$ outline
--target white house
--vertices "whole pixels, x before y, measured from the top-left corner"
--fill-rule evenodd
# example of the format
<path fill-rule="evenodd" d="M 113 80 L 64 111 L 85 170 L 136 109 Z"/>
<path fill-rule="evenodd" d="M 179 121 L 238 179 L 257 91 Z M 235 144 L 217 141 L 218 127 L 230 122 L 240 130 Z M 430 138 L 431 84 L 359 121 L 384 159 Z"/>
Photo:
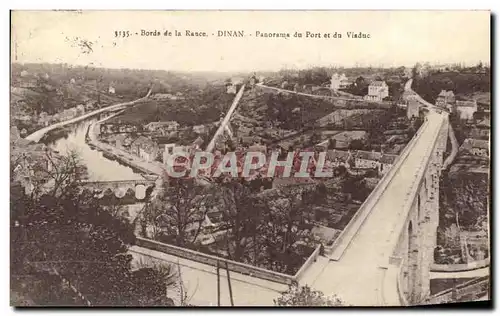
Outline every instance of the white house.
<path fill-rule="evenodd" d="M 348 80 L 345 74 L 339 75 L 338 73 L 334 73 L 331 78 L 330 83 L 330 89 L 334 91 L 336 91 L 341 88 L 345 88 L 348 84 Z"/>
<path fill-rule="evenodd" d="M 477 103 L 475 100 L 471 101 L 463 101 L 457 100 L 456 103 L 456 109 L 460 116 L 460 119 L 468 120 L 472 120 L 473 118 L 474 113 L 476 113 L 478 109 L 477 107 Z"/>
<path fill-rule="evenodd" d="M 386 81 L 374 81 L 369 85 L 368 89 L 368 93 L 364 98 L 365 100 L 372 101 L 382 101 L 385 97 L 389 96 L 389 90 L 388 85 L 384 82 Z"/>
<path fill-rule="evenodd" d="M 202 125 L 196 125 L 192 127 L 194 133 L 195 132 L 197 134 L 205 134 L 208 130 L 208 129 L 205 125 L 201 124 Z"/>
<path fill-rule="evenodd" d="M 408 119 L 417 118 L 419 117 L 420 109 L 420 103 L 417 101 L 412 99 L 408 101 L 407 108 L 407 117 Z"/>
<path fill-rule="evenodd" d="M 78 115 L 83 115 L 85 112 L 85 106 L 82 104 L 80 104 L 76 106 L 76 108 Z"/>
<path fill-rule="evenodd" d="M 110 85 L 108 91 L 110 94 L 115 94 L 115 88 L 114 87 Z"/>
<path fill-rule="evenodd" d="M 398 155 L 383 154 L 385 153 L 371 151 L 373 152 L 363 151 L 357 151 L 355 155 L 355 168 L 365 169 L 368 168 L 372 169 L 376 169 L 379 175 L 383 175 L 388 172 L 392 166 L 394 162 Z"/>
<path fill-rule="evenodd" d="M 51 117 L 45 112 L 41 112 L 39 116 L 39 124 L 43 126 L 48 126 L 50 122 Z"/>
<path fill-rule="evenodd" d="M 437 98 L 436 99 L 435 104 L 436 106 L 445 107 L 449 104 L 455 102 L 455 96 L 453 92 L 454 91 L 448 90 L 450 91 L 442 90 L 441 91 Z"/>

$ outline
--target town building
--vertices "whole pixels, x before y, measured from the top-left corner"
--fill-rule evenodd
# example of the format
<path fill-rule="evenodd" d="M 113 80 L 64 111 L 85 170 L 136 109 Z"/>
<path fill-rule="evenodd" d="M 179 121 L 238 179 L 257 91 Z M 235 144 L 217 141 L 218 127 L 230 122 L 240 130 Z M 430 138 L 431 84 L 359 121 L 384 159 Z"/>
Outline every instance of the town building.
<path fill-rule="evenodd" d="M 142 127 L 138 125 L 125 123 L 117 122 L 105 122 L 101 124 L 100 125 L 100 132 L 102 135 L 118 133 L 136 133 L 140 131 Z"/>
<path fill-rule="evenodd" d="M 178 122 L 174 121 L 160 121 L 156 122 L 151 122 L 144 126 L 144 129 L 150 132 L 157 133 L 162 134 L 160 135 L 165 135 L 171 132 L 177 131 L 180 125 Z"/>
<path fill-rule="evenodd" d="M 82 104 L 80 104 L 76 106 L 76 109 L 77 113 L 79 116 L 84 114 L 85 112 L 85 106 Z"/>
<path fill-rule="evenodd" d="M 420 103 L 417 101 L 413 99 L 411 99 L 408 101 L 407 108 L 407 118 L 410 120 L 414 118 L 418 118 L 420 114 Z"/>
<path fill-rule="evenodd" d="M 447 107 L 447 104 L 450 104 L 455 102 L 455 96 L 453 92 L 454 91 L 448 90 L 450 91 L 443 90 L 442 89 L 440 93 L 437 97 L 435 103 L 436 106 L 443 107 Z"/>
<path fill-rule="evenodd" d="M 460 156 L 464 155 L 467 156 L 477 156 L 485 158 L 489 158 L 489 141 L 485 140 L 481 140 L 469 138 L 467 138 L 460 147 L 459 150 Z"/>
<path fill-rule="evenodd" d="M 108 93 L 113 94 L 115 94 L 115 88 L 114 87 L 110 85 L 108 91 Z"/>
<path fill-rule="evenodd" d="M 384 98 L 389 96 L 389 90 L 388 85 L 384 82 L 386 81 L 374 81 L 369 85 L 368 89 L 368 93 L 364 98 L 365 100 L 370 101 L 382 101 Z"/>
<path fill-rule="evenodd" d="M 25 190 L 25 194 L 30 194 L 35 188 L 39 188 L 54 180 L 46 174 L 50 173 L 57 164 L 60 157 L 55 153 L 50 151 L 48 147 L 43 144 L 34 144 L 26 143 L 24 139 L 19 139 L 11 149 L 11 155 L 16 158 L 13 173 L 13 180 L 21 185 Z"/>
<path fill-rule="evenodd" d="M 255 74 L 250 78 L 249 83 L 252 87 L 253 86 L 257 84 L 259 82 Z"/>
<path fill-rule="evenodd" d="M 460 119 L 467 120 L 472 120 L 474 115 L 477 111 L 478 110 L 477 103 L 475 100 L 469 101 L 456 100 L 456 111 L 458 112 Z"/>
<path fill-rule="evenodd" d="M 157 157 L 159 153 L 159 148 L 157 144 L 149 138 L 144 136 L 140 136 L 132 142 L 130 146 L 130 151 L 135 155 L 140 157 L 145 160 L 149 162 L 154 161 Z"/>
<path fill-rule="evenodd" d="M 400 96 L 400 97 L 397 101 L 397 103 L 398 107 L 406 109 L 410 100 L 414 98 L 414 96 L 412 92 L 411 91 L 407 91 L 405 90 Z"/>
<path fill-rule="evenodd" d="M 470 129 L 468 136 L 469 138 L 480 139 L 489 139 L 491 129 L 490 120 L 489 118 L 484 118 L 484 119 L 478 122 L 474 127 Z"/>
<path fill-rule="evenodd" d="M 398 155 L 384 153 L 380 159 L 381 166 L 379 170 L 379 172 L 381 175 L 385 175 L 392 167 L 398 156 Z"/>
<path fill-rule="evenodd" d="M 167 93 L 157 93 L 153 95 L 152 94 L 151 99 L 158 100 L 175 100 L 179 99 L 179 97 L 175 95 Z"/>
<path fill-rule="evenodd" d="M 280 87 L 282 88 L 280 89 L 287 89 L 288 85 L 288 80 L 287 82 L 286 80 L 282 82 Z"/>
<path fill-rule="evenodd" d="M 354 163 L 354 158 L 351 152 L 352 151 L 339 150 L 333 149 L 331 150 L 327 150 L 326 159 L 327 161 L 331 162 L 332 166 L 335 167 L 343 166 L 348 169 L 350 168 L 352 162 L 353 165 Z"/>
<path fill-rule="evenodd" d="M 185 146 L 174 143 L 169 143 L 171 144 L 165 144 L 164 146 L 164 150 L 162 154 L 162 159 L 164 164 L 167 164 L 168 160 L 172 155 L 182 153 L 186 153 L 190 150 Z"/>
<path fill-rule="evenodd" d="M 121 150 L 125 150 L 125 149 L 130 147 L 131 141 L 127 134 L 118 134 L 114 137 L 115 147 Z"/>
<path fill-rule="evenodd" d="M 300 83 L 295 83 L 293 90 L 295 92 L 301 92 L 301 88 L 299 84 Z"/>
<path fill-rule="evenodd" d="M 39 118 L 38 123 L 43 126 L 48 126 L 50 124 L 51 118 L 46 112 L 41 112 L 39 116 Z"/>
<path fill-rule="evenodd" d="M 206 134 L 208 132 L 208 128 L 205 125 L 201 124 L 202 125 L 197 125 L 193 126 L 193 132 L 199 135 Z"/>
<path fill-rule="evenodd" d="M 358 151 L 354 154 L 355 162 L 355 168 L 362 169 L 377 169 L 381 166 L 379 161 L 382 156 L 382 153 L 378 152 Z"/>
<path fill-rule="evenodd" d="M 226 88 L 226 92 L 229 94 L 236 94 L 243 84 L 243 80 L 240 78 L 232 78 L 230 82 L 228 82 L 225 84 Z"/>
<path fill-rule="evenodd" d="M 76 108 L 72 108 L 68 109 L 65 109 L 61 114 L 61 119 L 62 121 L 69 120 L 77 116 L 78 113 L 77 112 Z"/>
<path fill-rule="evenodd" d="M 204 139 L 198 136 L 193 142 L 191 145 L 192 149 L 195 150 L 201 149 L 202 145 L 205 143 Z"/>
<path fill-rule="evenodd" d="M 374 169 L 380 174 L 378 175 L 383 175 L 389 171 L 397 157 L 397 155 L 386 154 L 379 152 L 371 151 L 373 152 L 363 151 L 357 151 L 354 155 L 355 160 L 354 163 L 355 168 L 362 169 Z"/>
<path fill-rule="evenodd" d="M 348 83 L 348 78 L 344 75 L 346 74 L 339 75 L 338 73 L 334 73 L 331 78 L 330 83 L 330 89 L 334 91 L 335 92 L 340 89 L 342 88 L 346 88 L 349 82 Z"/>
<path fill-rule="evenodd" d="M 345 131 L 335 135 L 331 138 L 335 149 L 347 149 L 351 144 L 351 142 L 355 140 L 366 141 L 366 140 L 368 136 L 366 131 Z"/>

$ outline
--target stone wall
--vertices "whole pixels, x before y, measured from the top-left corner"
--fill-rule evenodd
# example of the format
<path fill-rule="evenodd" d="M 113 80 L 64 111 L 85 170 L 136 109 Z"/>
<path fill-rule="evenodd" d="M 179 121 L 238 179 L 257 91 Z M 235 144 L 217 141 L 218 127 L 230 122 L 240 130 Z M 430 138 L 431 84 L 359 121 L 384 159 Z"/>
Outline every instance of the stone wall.
<path fill-rule="evenodd" d="M 489 258 L 468 263 L 469 264 L 435 264 L 435 263 L 431 265 L 431 271 L 434 272 L 460 272 L 473 270 L 480 269 L 487 267 L 490 265 L 490 258 L 488 257 Z"/>
<path fill-rule="evenodd" d="M 229 271 L 237 272 L 246 275 L 271 281 L 284 284 L 290 284 L 298 279 L 311 264 L 315 261 L 319 254 L 320 250 L 320 245 L 317 246 L 314 252 L 313 252 L 295 275 L 289 275 L 269 270 L 246 264 L 226 259 L 180 247 L 159 242 L 148 239 L 137 237 L 136 242 L 138 246 L 157 251 L 201 263 L 213 266 L 217 266 L 217 261 L 221 267 L 225 268 L 227 263 Z"/>

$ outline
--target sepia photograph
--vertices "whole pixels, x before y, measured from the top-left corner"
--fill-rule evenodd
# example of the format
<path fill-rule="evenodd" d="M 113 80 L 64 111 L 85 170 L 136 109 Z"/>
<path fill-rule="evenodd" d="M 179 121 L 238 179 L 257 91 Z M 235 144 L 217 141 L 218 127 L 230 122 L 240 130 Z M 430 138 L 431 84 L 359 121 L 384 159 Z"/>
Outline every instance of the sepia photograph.
<path fill-rule="evenodd" d="M 385 307 L 434 306 L 464 303 L 491 308 L 490 171 L 491 105 L 491 12 L 478 10 L 446 11 L 81 11 L 10 11 L 10 305 L 14 307 Z"/>

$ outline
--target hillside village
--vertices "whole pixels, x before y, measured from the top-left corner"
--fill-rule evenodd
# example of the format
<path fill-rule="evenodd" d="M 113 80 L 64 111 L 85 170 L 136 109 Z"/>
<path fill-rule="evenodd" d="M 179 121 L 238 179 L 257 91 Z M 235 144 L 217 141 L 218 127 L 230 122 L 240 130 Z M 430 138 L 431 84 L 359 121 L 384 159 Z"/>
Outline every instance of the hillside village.
<path fill-rule="evenodd" d="M 149 88 L 152 96 L 91 125 L 86 134 L 95 133 L 96 141 L 120 152 L 124 163 L 136 160 L 146 165 L 165 166 L 176 153 L 186 152 L 192 155 L 207 148 L 236 96 L 241 92 L 238 106 L 223 134 L 215 139 L 214 155 L 218 162 L 226 152 L 236 152 L 239 158 L 247 152 L 262 152 L 268 157 L 276 153 L 284 160 L 289 152 L 326 152 L 326 168 L 333 171 L 334 177 L 328 178 L 297 178 L 265 177 L 267 164 L 249 178 L 231 181 L 226 179 L 173 179 L 161 174 L 157 175 L 161 184 L 141 212 L 125 212 L 137 236 L 291 275 L 296 273 L 318 246 L 323 254 L 331 247 L 371 192 L 397 161 L 402 151 L 424 122 L 426 109 L 414 104 L 405 84 L 413 77 L 415 91 L 423 95 L 429 75 L 473 71 L 452 66 L 376 69 L 337 69 L 315 68 L 306 70 L 248 74 L 229 78 L 220 76 L 208 83 L 189 86 L 189 76 L 151 73 L 155 80 L 119 79 L 110 71 L 102 71 L 97 79 L 85 78 L 86 68 L 62 78 L 50 72 L 55 66 L 44 72 L 16 66 L 11 92 L 12 123 L 11 154 L 24 159 L 24 164 L 15 163 L 14 176 L 22 186 L 34 186 L 35 168 L 49 168 L 51 158 L 61 160 L 60 152 L 51 152 L 51 143 L 47 140 L 45 145 L 30 143 L 22 139 L 37 129 L 80 116 L 113 103 L 144 96 Z M 487 204 L 482 197 L 486 197 L 487 185 L 483 177 L 489 175 L 490 104 L 484 100 L 485 91 L 462 91 L 443 87 L 429 102 L 448 112 L 458 141 L 458 153 L 446 176 L 460 179 L 452 192 L 444 190 L 441 239 L 436 254 L 437 263 L 458 263 L 488 257 L 484 226 Z M 456 220 L 453 204 L 464 189 L 468 197 L 474 194 L 481 198 L 461 208 L 462 220 Z M 467 234 L 469 253 L 464 253 L 456 241 Z M 471 188 L 467 180 L 477 176 L 478 185 Z M 108 189 L 99 196 L 112 198 L 115 193 Z M 48 105 L 60 99 L 66 100 L 59 107 Z M 261 213 L 253 214 L 250 205 L 258 205 Z M 484 76 L 482 66 L 473 76 Z M 475 215 L 470 215 L 475 207 L 481 208 Z M 180 220 L 181 213 L 191 214 Z M 81 178 L 88 176 L 82 171 Z"/>

